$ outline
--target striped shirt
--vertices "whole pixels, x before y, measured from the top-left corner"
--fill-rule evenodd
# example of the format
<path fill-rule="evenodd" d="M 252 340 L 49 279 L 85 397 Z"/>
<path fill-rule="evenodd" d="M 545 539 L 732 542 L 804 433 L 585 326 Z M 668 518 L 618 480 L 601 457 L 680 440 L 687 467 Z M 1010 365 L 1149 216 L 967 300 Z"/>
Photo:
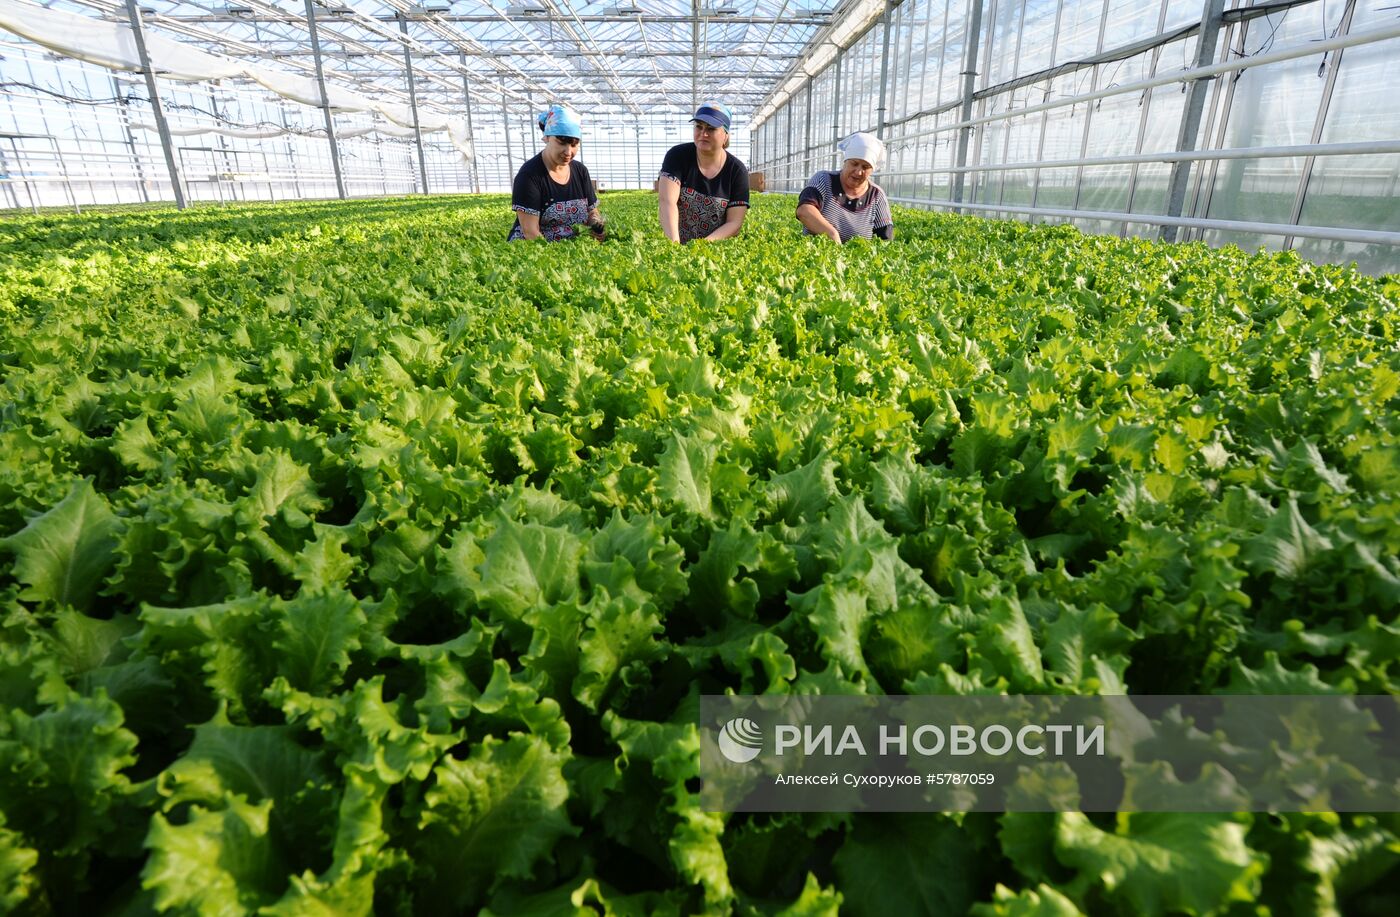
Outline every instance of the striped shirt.
<path fill-rule="evenodd" d="M 893 223 L 888 201 L 882 189 L 871 181 L 866 193 L 859 198 L 847 198 L 841 187 L 839 171 L 819 171 L 813 175 L 799 197 L 799 206 L 808 203 L 816 205 L 824 218 L 837 229 L 843 243 L 857 237 L 868 239 L 875 235 L 888 239 L 893 236 Z M 804 232 L 811 234 L 804 226 Z"/>

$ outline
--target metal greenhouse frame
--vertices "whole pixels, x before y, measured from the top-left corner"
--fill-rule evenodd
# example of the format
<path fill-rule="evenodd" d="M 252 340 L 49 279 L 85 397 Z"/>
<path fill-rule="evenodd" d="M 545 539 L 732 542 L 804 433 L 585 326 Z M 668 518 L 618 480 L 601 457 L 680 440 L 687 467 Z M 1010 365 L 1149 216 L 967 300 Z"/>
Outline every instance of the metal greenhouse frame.
<path fill-rule="evenodd" d="M 797 191 L 814 170 L 836 167 L 834 139 L 858 129 L 878 133 L 889 145 L 891 165 L 877 176 L 893 201 L 986 215 L 1072 222 L 1093 231 L 1298 250 L 1316 260 L 1356 260 L 1369 271 L 1400 271 L 1400 104 L 1386 86 L 1400 85 L 1400 14 L 1382 0 L 1269 0 L 907 0 L 901 3 L 872 0 L 817 38 L 819 51 L 793 67 L 755 117 L 752 159 L 774 190 Z"/>
<path fill-rule="evenodd" d="M 537 143 L 531 115 L 550 101 L 567 101 L 585 114 L 585 158 L 604 188 L 650 188 L 663 150 L 688 136 L 684 122 L 699 101 L 720 97 L 737 113 L 733 144 L 772 191 L 796 192 L 815 170 L 837 166 L 835 141 L 859 129 L 885 138 L 891 160 L 876 178 L 897 203 L 992 216 L 1074 223 L 1090 231 L 1296 250 L 1316 260 L 1355 260 L 1372 272 L 1400 270 L 1400 93 L 1400 12 L 1391 0 L 442 0 L 0 0 L 0 206 L 20 209 L 116 202 L 344 197 L 404 193 L 502 191 Z M 129 42 L 122 62 L 83 51 L 80 41 L 39 28 L 48 14 L 74 16 Z M 202 52 L 215 69 L 178 74 L 147 51 L 148 41 L 162 54 Z"/>

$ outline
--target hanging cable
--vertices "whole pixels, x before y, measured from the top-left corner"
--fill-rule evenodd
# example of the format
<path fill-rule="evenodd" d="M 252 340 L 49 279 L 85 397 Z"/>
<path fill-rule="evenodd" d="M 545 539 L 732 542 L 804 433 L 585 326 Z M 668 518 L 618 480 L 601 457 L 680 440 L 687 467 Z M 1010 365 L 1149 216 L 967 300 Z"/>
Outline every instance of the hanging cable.
<path fill-rule="evenodd" d="M 322 137 L 326 134 L 324 128 L 293 128 L 274 121 L 240 122 L 227 119 L 213 111 L 191 104 L 166 101 L 163 106 L 168 110 L 195 113 L 211 118 L 223 126 L 240 129 L 277 129 L 296 135 Z M 149 99 L 134 93 L 106 98 L 88 98 L 72 96 L 50 88 L 23 81 L 2 81 L 0 89 L 22 88 L 41 93 L 70 103 L 95 106 L 117 104 L 149 104 Z"/>
<path fill-rule="evenodd" d="M 73 97 L 49 88 L 22 81 L 2 81 L 0 85 L 0 89 L 8 89 L 15 87 L 28 89 L 48 95 L 70 103 L 89 105 L 109 105 L 115 103 L 125 104 L 135 97 L 129 96 L 118 96 L 101 99 L 97 99 Z"/>

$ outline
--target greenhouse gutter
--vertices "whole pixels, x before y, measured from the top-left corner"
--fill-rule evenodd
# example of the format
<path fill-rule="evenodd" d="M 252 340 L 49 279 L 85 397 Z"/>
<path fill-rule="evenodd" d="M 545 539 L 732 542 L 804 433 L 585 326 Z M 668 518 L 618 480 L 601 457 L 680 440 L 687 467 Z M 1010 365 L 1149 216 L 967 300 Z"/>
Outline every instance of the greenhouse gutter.
<path fill-rule="evenodd" d="M 1346 242 L 1400 246 L 1400 232 L 1210 219 L 1162 216 L 1146 214 L 1042 208 L 891 197 L 890 201 L 903 204 L 994 212 L 1020 213 L 1029 215 L 1181 227 L 1299 237 Z"/>
<path fill-rule="evenodd" d="M 1319 240 L 1400 246 L 1400 232 L 1226 220 L 1221 220 L 1103 211 L 1073 210 L 935 200 L 901 197 L 888 197 L 889 202 L 924 207 L 934 207 L 1074 219 L 1144 224 L 1310 238 Z M 767 193 L 797 195 L 796 191 L 772 191 Z"/>
<path fill-rule="evenodd" d="M 1025 161 L 958 167 L 929 168 L 910 171 L 880 172 L 882 178 L 970 172 L 994 172 L 1136 164 L 1161 164 L 1177 162 L 1275 158 L 1340 155 L 1371 155 L 1400 153 L 1400 140 L 1387 141 L 1365 141 L 1324 144 L 1310 144 L 1197 151 L 1148 153 L 1078 159 Z"/>

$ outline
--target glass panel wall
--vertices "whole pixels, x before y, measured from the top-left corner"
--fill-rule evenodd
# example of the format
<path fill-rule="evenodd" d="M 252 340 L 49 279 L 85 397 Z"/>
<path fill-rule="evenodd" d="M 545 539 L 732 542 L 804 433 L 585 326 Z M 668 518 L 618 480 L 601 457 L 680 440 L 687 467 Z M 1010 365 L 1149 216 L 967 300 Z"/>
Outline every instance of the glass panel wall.
<path fill-rule="evenodd" d="M 967 208 L 987 216 L 1074 223 L 1089 231 L 1155 238 L 1169 219 L 1185 221 L 1177 236 L 1258 248 L 1293 248 L 1318 261 L 1356 261 L 1369 272 L 1400 271 L 1400 92 L 1400 38 L 1368 39 L 1323 54 L 1310 46 L 1394 24 L 1393 0 L 1314 0 L 1283 9 L 1250 10 L 1259 0 L 1227 0 L 1209 64 L 1230 68 L 1202 80 L 1171 79 L 1198 66 L 1199 30 L 1209 0 L 904 0 L 812 81 L 814 119 L 824 123 L 827 105 L 835 105 L 836 136 L 877 128 L 884 30 L 889 29 L 886 139 L 889 161 L 877 180 L 897 202 L 941 209 Z M 980 10 L 973 98 L 963 98 L 967 23 Z M 1311 238 L 1319 226 L 1346 234 L 1374 230 L 1383 237 L 1336 241 Z M 1336 156 L 1327 144 L 1364 142 L 1394 148 Z M 1183 137 L 1192 97 L 1204 103 L 1195 137 Z M 1171 183 L 1181 173 L 1185 198 L 1172 210 Z M 759 129 L 765 138 L 788 114 L 780 108 Z M 1212 223 L 1266 224 L 1245 232 Z M 783 139 L 763 154 L 781 161 Z M 835 94 L 833 71 L 842 68 L 841 92 Z M 1093 220 L 1073 217 L 1074 211 L 1095 212 Z M 1288 58 L 1249 63 L 1270 54 Z"/>
<path fill-rule="evenodd" d="M 1318 59 L 1306 57 L 1245 69 L 1232 78 L 1230 107 L 1219 146 L 1237 148 L 1304 145 L 1311 142 L 1325 85 L 1318 77 Z M 1206 212 L 1211 218 L 1270 223 L 1290 223 L 1305 162 L 1304 157 L 1229 160 L 1221 163 L 1215 175 Z M 1258 55 L 1272 49 L 1307 42 L 1336 29 L 1345 5 L 1316 3 L 1295 8 L 1245 24 L 1243 42 L 1245 56 Z M 1232 242 L 1248 248 L 1281 248 L 1284 236 L 1207 230 L 1202 237 L 1213 244 Z"/>

